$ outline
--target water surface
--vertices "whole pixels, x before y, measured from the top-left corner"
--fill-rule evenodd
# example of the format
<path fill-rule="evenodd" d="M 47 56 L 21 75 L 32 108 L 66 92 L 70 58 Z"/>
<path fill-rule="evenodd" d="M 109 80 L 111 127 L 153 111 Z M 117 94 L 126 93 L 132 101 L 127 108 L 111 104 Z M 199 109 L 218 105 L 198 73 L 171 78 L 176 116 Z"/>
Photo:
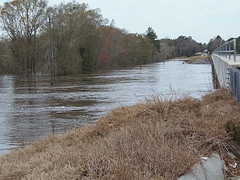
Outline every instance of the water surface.
<path fill-rule="evenodd" d="M 41 138 L 52 133 L 59 133 L 69 128 L 82 125 L 89 122 L 94 123 L 101 115 L 106 113 L 110 109 L 123 105 L 129 105 L 134 104 L 152 95 L 159 94 L 163 96 L 168 96 L 172 94 L 171 89 L 174 89 L 180 95 L 186 94 L 198 98 L 212 90 L 212 78 L 211 65 L 206 65 L 185 64 L 181 61 L 168 61 L 164 63 L 156 63 L 128 69 L 85 74 L 73 76 L 56 77 L 54 87 L 50 86 L 50 77 L 39 77 L 31 78 L 11 76 L 0 76 L 0 154 L 8 152 L 10 148 L 14 148 L 19 146 L 26 142 L 30 142 Z"/>

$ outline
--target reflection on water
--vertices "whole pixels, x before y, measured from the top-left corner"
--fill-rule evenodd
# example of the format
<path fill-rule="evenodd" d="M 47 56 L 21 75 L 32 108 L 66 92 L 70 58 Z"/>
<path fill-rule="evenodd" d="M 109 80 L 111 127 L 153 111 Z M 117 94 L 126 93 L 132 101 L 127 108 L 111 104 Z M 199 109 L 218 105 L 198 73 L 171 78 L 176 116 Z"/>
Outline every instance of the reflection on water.
<path fill-rule="evenodd" d="M 11 145 L 11 143 L 10 141 L 9 143 L 5 136 L 9 134 L 10 129 L 8 125 L 9 123 L 8 121 L 13 118 L 12 113 L 12 109 L 14 102 L 13 96 L 14 92 L 13 83 L 13 79 L 12 77 L 4 76 L 0 78 L 0 129 L 0 154 L 8 152 L 9 144 L 13 147 L 16 146 L 13 144 Z"/>
<path fill-rule="evenodd" d="M 137 67 L 123 70 L 117 70 L 91 74 L 84 74 L 72 77 L 68 76 L 62 77 L 57 77 L 53 88 L 50 86 L 50 77 L 36 77 L 32 78 L 8 76 L 0 76 L 0 127 L 0 154 L 8 152 L 9 148 L 13 148 L 18 146 L 25 142 L 36 140 L 52 133 L 58 133 L 66 129 L 76 126 L 80 126 L 88 122 L 94 123 L 99 117 L 107 111 L 120 105 L 130 105 L 154 94 L 160 94 L 166 96 L 171 94 L 170 87 L 182 94 L 188 94 L 197 98 L 212 90 L 212 86 L 211 65 L 191 65 L 176 61 L 170 61 L 163 63 L 158 63 L 142 66 L 142 68 Z"/>

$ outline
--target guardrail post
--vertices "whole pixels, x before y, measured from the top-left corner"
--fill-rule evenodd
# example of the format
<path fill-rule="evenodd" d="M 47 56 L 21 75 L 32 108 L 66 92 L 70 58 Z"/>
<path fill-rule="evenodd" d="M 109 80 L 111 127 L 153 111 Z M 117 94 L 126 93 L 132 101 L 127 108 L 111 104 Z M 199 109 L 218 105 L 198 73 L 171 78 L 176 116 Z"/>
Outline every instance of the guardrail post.
<path fill-rule="evenodd" d="M 228 52 L 229 57 L 229 61 L 231 58 L 231 51 L 230 53 L 231 49 L 231 44 L 230 42 L 228 47 L 229 53 Z"/>
<path fill-rule="evenodd" d="M 237 54 L 236 49 L 236 39 L 231 39 L 233 40 L 229 41 L 215 49 L 213 52 L 213 54 L 216 54 L 225 58 L 228 58 L 230 61 L 232 58 L 233 55 L 233 61 L 236 62 L 237 58 L 236 60 L 237 56 L 236 58 L 237 55 L 236 52 Z"/>
<path fill-rule="evenodd" d="M 236 62 L 236 39 L 233 40 L 234 44 L 234 62 Z"/>
<path fill-rule="evenodd" d="M 227 59 L 228 54 L 227 51 L 228 53 L 228 45 L 225 46 L 225 51 L 226 53 L 225 54 Z"/>

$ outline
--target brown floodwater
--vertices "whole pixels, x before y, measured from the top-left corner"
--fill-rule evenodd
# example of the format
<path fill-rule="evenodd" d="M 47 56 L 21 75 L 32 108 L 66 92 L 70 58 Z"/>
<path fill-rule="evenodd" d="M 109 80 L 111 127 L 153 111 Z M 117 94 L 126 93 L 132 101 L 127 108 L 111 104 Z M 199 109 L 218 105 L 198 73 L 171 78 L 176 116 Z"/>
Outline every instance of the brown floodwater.
<path fill-rule="evenodd" d="M 115 70 L 93 73 L 86 73 L 75 76 L 68 76 L 56 77 L 53 87 L 50 83 L 50 78 L 45 76 L 37 77 L 0 76 L 0 155 L 9 152 L 9 149 L 18 147 L 27 142 L 38 140 L 52 133 L 59 133 L 69 128 L 82 126 L 87 123 L 93 123 L 110 109 L 124 105 L 131 105 L 143 100 L 147 97 L 158 94 L 165 97 L 171 96 L 173 88 L 178 95 L 188 95 L 199 98 L 213 89 L 211 65 L 207 64 L 185 64 L 181 61 L 168 61 L 164 63 L 157 63 L 121 70 Z"/>

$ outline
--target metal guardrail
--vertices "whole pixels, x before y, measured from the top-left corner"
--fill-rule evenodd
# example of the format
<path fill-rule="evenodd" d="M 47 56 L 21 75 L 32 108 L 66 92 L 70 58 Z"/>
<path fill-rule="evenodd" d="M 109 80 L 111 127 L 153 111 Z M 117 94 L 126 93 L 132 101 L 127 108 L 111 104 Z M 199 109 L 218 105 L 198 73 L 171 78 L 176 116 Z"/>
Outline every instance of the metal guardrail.
<path fill-rule="evenodd" d="M 217 54 L 224 57 L 224 55 L 227 59 L 228 57 L 230 61 L 233 54 L 234 63 L 235 61 L 236 63 L 236 39 L 232 39 L 234 40 L 229 41 L 215 49 L 213 52 L 213 54 Z"/>

